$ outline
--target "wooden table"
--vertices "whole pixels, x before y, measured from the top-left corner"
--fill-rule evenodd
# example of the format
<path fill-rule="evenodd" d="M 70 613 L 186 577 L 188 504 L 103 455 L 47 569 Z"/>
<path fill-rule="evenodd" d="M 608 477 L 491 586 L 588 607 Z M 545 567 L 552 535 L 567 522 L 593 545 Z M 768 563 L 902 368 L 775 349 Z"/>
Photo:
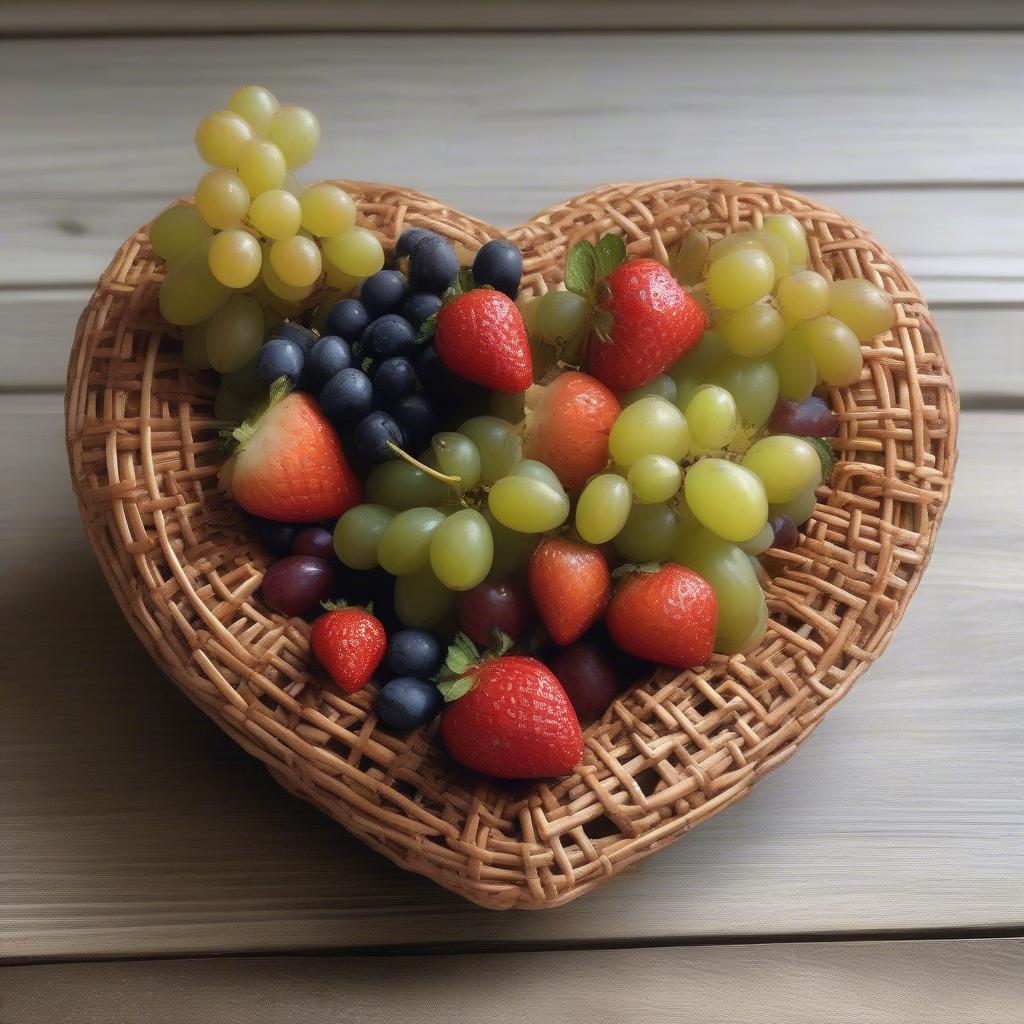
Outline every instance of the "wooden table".
<path fill-rule="evenodd" d="M 861 4 L 855 33 L 838 6 L 680 5 L 488 5 L 423 4 L 231 3 L 6 5 L 0 24 L 18 37 L 0 42 L 3 123 L 0 274 L 0 430 L 3 659 L 0 720 L 0 1017 L 2 1022 L 417 1020 L 1019 1021 L 1024 907 L 1023 641 L 1024 397 L 1024 11 L 1011 3 Z M 62 380 L 76 316 L 119 240 L 198 177 L 190 136 L 199 117 L 251 79 L 319 112 L 325 144 L 303 177 L 335 176 L 407 182 L 499 224 L 511 224 L 563 196 L 611 179 L 725 175 L 786 182 L 840 208 L 874 229 L 919 280 L 943 330 L 961 389 L 963 413 L 958 481 L 931 568 L 890 650 L 793 760 L 736 807 L 578 903 L 543 914 L 484 912 L 398 870 L 284 792 L 161 677 L 121 619 L 83 535 L 69 487 L 62 441 Z M 507 33 L 510 11 L 524 28 L 607 28 L 608 32 Z M 355 34 L 344 29 L 395 26 L 461 31 Z M 266 35 L 222 35 L 238 26 Z"/>

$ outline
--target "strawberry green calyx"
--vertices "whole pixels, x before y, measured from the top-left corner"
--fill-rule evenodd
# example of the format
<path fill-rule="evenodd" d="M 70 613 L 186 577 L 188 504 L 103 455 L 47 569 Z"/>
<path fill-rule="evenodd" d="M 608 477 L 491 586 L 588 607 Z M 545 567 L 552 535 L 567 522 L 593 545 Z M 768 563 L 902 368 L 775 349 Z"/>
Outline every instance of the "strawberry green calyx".
<path fill-rule="evenodd" d="M 476 676 L 484 662 L 502 657 L 511 650 L 513 643 L 510 637 L 498 630 L 494 630 L 495 646 L 481 655 L 477 647 L 467 635 L 461 632 L 457 634 L 449 648 L 445 664 L 437 678 L 437 685 L 446 703 L 453 702 L 466 695 L 476 684 Z"/>
<path fill-rule="evenodd" d="M 596 286 L 627 258 L 626 244 L 619 235 L 605 235 L 599 239 L 596 245 L 587 241 L 578 242 L 570 251 L 566 260 L 564 279 L 566 289 L 591 301 L 595 299 Z"/>
<path fill-rule="evenodd" d="M 247 418 L 237 427 L 232 430 L 225 430 L 220 432 L 220 446 L 224 455 L 229 456 L 241 445 L 243 445 L 253 437 L 256 432 L 259 421 L 269 410 L 280 402 L 292 392 L 293 387 L 287 376 L 281 376 L 271 384 L 267 400 L 257 411 Z"/>
<path fill-rule="evenodd" d="M 663 564 L 654 562 L 636 564 L 627 562 L 620 565 L 611 573 L 613 579 L 619 579 L 628 576 L 640 574 L 656 574 L 663 568 Z"/>
<path fill-rule="evenodd" d="M 345 609 L 362 610 L 372 615 L 374 610 L 374 606 L 372 600 L 365 605 L 354 605 L 349 603 L 343 599 L 340 600 L 330 600 L 321 602 L 321 606 L 325 612 L 347 610 Z"/>

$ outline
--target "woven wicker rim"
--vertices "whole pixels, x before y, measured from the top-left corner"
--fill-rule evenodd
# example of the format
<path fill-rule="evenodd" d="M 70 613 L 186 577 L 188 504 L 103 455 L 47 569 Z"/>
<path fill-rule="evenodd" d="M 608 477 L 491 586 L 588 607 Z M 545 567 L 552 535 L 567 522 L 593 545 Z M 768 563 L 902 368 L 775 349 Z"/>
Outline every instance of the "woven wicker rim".
<path fill-rule="evenodd" d="M 899 312 L 895 329 L 866 345 L 861 381 L 831 395 L 841 421 L 836 472 L 797 551 L 778 555 L 767 593 L 772 622 L 758 650 L 680 674 L 665 669 L 627 692 L 587 731 L 585 760 L 571 778 L 512 786 L 468 774 L 448 758 L 431 729 L 403 737 L 376 726 L 372 686 L 350 697 L 327 685 L 309 657 L 307 625 L 270 613 L 257 593 L 268 558 L 217 489 L 211 383 L 182 369 L 179 345 L 164 334 L 155 302 L 163 271 L 141 228 L 118 251 L 81 317 L 67 375 L 66 428 L 72 479 L 86 527 L 106 577 L 135 632 L 160 666 L 185 693 L 292 792 L 310 801 L 394 861 L 485 907 L 545 908 L 573 899 L 741 799 L 759 778 L 788 758 L 887 644 L 926 566 L 951 486 L 956 454 L 957 394 L 939 336 L 915 284 L 868 232 L 829 208 L 780 188 L 736 181 L 672 180 L 607 186 L 559 204 L 504 233 L 415 191 L 370 183 L 341 182 L 359 201 L 361 222 L 391 245 L 406 225 L 431 227 L 469 253 L 503 233 L 524 251 L 524 289 L 537 293 L 559 284 L 565 252 L 577 241 L 618 230 L 632 253 L 666 260 L 671 247 L 696 223 L 713 236 L 760 223 L 766 212 L 793 212 L 807 228 L 813 266 L 832 278 L 865 277 L 889 291 Z"/>

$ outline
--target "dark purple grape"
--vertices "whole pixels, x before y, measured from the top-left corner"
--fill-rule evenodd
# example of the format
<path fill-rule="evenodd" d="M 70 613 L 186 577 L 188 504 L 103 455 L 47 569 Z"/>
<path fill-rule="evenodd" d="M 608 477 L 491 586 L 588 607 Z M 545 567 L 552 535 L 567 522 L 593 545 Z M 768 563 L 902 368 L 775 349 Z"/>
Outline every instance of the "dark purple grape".
<path fill-rule="evenodd" d="M 320 526 L 314 526 L 302 530 L 296 536 L 292 544 L 292 554 L 315 557 L 331 561 L 336 558 L 332 531 Z"/>
<path fill-rule="evenodd" d="M 768 428 L 771 433 L 782 433 L 807 437 L 826 437 L 835 435 L 838 430 L 838 418 L 826 402 L 818 397 L 812 396 L 799 403 L 781 399 L 777 404 L 768 423 Z"/>
<path fill-rule="evenodd" d="M 772 547 L 788 551 L 794 550 L 799 542 L 799 530 L 790 516 L 784 514 L 772 519 L 770 523 L 773 533 Z"/>
<path fill-rule="evenodd" d="M 339 336 L 350 343 L 358 340 L 369 323 L 371 318 L 360 301 L 355 299 L 344 299 L 334 304 L 329 311 L 325 324 L 325 333 Z"/>
<path fill-rule="evenodd" d="M 402 629 L 392 634 L 389 641 L 387 663 L 391 671 L 397 675 L 410 675 L 424 678 L 434 675 L 440 668 L 445 654 L 438 639 L 427 631 L 416 629 Z"/>
<path fill-rule="evenodd" d="M 402 232 L 397 242 L 395 249 L 396 256 L 401 257 L 408 256 L 412 250 L 419 242 L 428 237 L 434 236 L 434 232 L 426 229 L 416 228 L 408 228 Z"/>
<path fill-rule="evenodd" d="M 307 527 L 303 524 L 287 523 L 260 518 L 256 518 L 256 524 L 261 539 L 268 550 L 279 557 L 284 557 L 292 553 L 292 545 L 296 536 Z"/>
<path fill-rule="evenodd" d="M 400 425 L 385 412 L 377 411 L 368 414 L 356 425 L 352 438 L 354 448 L 360 456 L 370 462 L 377 463 L 398 457 L 389 445 L 394 444 L 401 447 L 405 439 Z"/>
<path fill-rule="evenodd" d="M 293 555 L 275 562 L 265 573 L 262 585 L 263 599 L 271 609 L 281 614 L 290 616 L 299 615 L 312 611 L 331 596 L 338 579 L 336 564 L 324 559 L 302 555 Z"/>
<path fill-rule="evenodd" d="M 304 355 L 309 353 L 318 338 L 317 332 L 294 321 L 285 321 L 272 329 L 269 334 L 268 341 L 280 338 L 294 341 L 302 347 Z"/>
<path fill-rule="evenodd" d="M 407 450 L 418 451 L 424 448 L 438 427 L 438 420 L 433 407 L 428 399 L 422 395 L 414 394 L 400 400 L 391 408 L 391 414 L 398 424 L 405 436 L 407 443 Z"/>
<path fill-rule="evenodd" d="M 551 670 L 565 690 L 580 721 L 587 722 L 597 719 L 607 710 L 621 689 L 618 674 L 611 660 L 600 648 L 592 644 L 582 643 L 557 651 L 551 662 Z"/>
<path fill-rule="evenodd" d="M 459 264 L 455 251 L 447 240 L 437 235 L 431 234 L 426 237 L 418 240 L 409 253 L 409 286 L 412 291 L 442 294 L 454 281 L 458 274 Z"/>
<path fill-rule="evenodd" d="M 459 618 L 463 631 L 478 645 L 489 647 L 494 643 L 494 630 L 500 630 L 514 641 L 519 639 L 534 620 L 534 610 L 528 591 L 523 585 L 511 580 L 498 581 L 486 581 L 471 589 L 460 594 L 457 604 Z"/>
<path fill-rule="evenodd" d="M 260 377 L 265 384 L 270 384 L 283 376 L 295 387 L 303 373 L 306 355 L 302 345 L 293 340 L 285 338 L 274 338 L 265 344 L 260 351 L 258 367 Z"/>
<path fill-rule="evenodd" d="M 497 239 L 486 242 L 477 253 L 472 266 L 473 281 L 477 286 L 488 285 L 514 299 L 518 292 L 522 274 L 523 263 L 521 251 L 511 242 L 506 239 Z"/>
<path fill-rule="evenodd" d="M 375 700 L 375 713 L 384 724 L 396 730 L 407 731 L 430 723 L 441 711 L 444 701 L 438 688 L 432 683 L 419 678 L 405 676 L 392 679 L 381 688 Z"/>
<path fill-rule="evenodd" d="M 316 394 L 334 375 L 351 366 L 352 356 L 348 343 L 337 335 L 325 335 L 315 343 L 306 360 L 302 381 L 303 388 L 311 393 Z"/>
<path fill-rule="evenodd" d="M 429 293 L 421 292 L 410 294 L 406 299 L 401 308 L 401 315 L 418 331 L 424 322 L 439 311 L 442 305 L 442 300 L 439 296 Z"/>
<path fill-rule="evenodd" d="M 338 372 L 324 385 L 319 394 L 318 401 L 324 413 L 336 427 L 343 426 L 357 422 L 371 410 L 373 403 L 373 387 L 369 377 L 356 367 L 349 367 Z"/>
<path fill-rule="evenodd" d="M 363 283 L 360 290 L 360 300 L 371 318 L 397 310 L 405 298 L 408 290 L 405 277 L 396 270 L 384 269 L 368 277 Z"/>
<path fill-rule="evenodd" d="M 381 392 L 386 401 L 396 401 L 410 395 L 416 390 L 418 379 L 412 364 L 406 359 L 402 357 L 393 357 L 383 360 L 375 371 L 372 379 L 375 387 Z"/>
<path fill-rule="evenodd" d="M 407 320 L 397 314 L 385 314 L 369 324 L 361 340 L 371 353 L 381 357 L 402 356 L 411 354 L 415 348 L 417 332 Z"/>

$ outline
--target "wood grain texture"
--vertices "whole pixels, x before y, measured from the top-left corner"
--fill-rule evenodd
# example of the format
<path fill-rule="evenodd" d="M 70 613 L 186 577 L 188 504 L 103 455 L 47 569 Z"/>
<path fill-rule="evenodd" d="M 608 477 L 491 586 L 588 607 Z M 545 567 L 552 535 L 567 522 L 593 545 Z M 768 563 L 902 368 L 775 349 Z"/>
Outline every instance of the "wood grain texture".
<path fill-rule="evenodd" d="M 0 447 L 4 477 L 20 481 L 0 510 L 4 580 L 0 611 L 13 639 L 0 673 L 0 819 L 5 825 L 0 873 L 0 956 L 108 956 L 353 947 L 415 943 L 620 942 L 697 937 L 1023 925 L 1024 811 L 1019 791 L 1024 695 L 1010 681 L 1024 676 L 1024 649 L 1017 626 L 1024 616 L 1024 585 L 1018 536 L 1024 501 L 1011 465 L 1024 443 L 1024 416 L 987 414 L 964 415 L 958 481 L 932 566 L 889 651 L 790 764 L 766 780 L 748 800 L 579 903 L 544 915 L 494 914 L 471 907 L 384 861 L 309 808 L 285 795 L 260 769 L 178 694 L 147 660 L 118 613 L 85 542 L 68 489 L 57 396 L 0 396 Z"/>
<path fill-rule="evenodd" d="M 1021 182 L 1024 136 L 1016 129 L 1024 80 L 1019 37 L 1013 33 L 660 33 L 292 36 L 8 41 L 0 43 L 0 90 L 17 99 L 4 114 L 7 136 L 18 141 L 0 157 L 4 193 L 19 197 L 93 190 L 112 196 L 141 189 L 174 196 L 194 180 L 197 168 L 188 144 L 198 119 L 256 74 L 289 102 L 306 104 L 318 112 L 327 144 L 306 169 L 305 178 L 336 177 L 403 183 L 456 202 L 446 185 L 454 179 L 515 196 L 525 178 L 559 198 L 608 181 L 694 176 L 808 183 Z"/>
<path fill-rule="evenodd" d="M 481 1024 L 524 1024 L 538 1020 L 537 1006 L 551 1024 L 579 1024 L 600 1020 L 641 1020 L 646 1024 L 675 1024 L 682 1019 L 727 1024 L 822 1024 L 857 1024 L 886 1020 L 910 1024 L 1015 1024 L 1019 1021 L 1024 939 L 977 939 L 973 940 L 780 944 L 419 957 L 301 957 L 46 965 L 0 968 L 9 1024 L 137 1024 L 179 1024 L 183 1020 L 215 1024 L 274 1024 L 294 1018 L 308 1024 L 330 1024 L 357 1019 L 368 1024 L 449 1024 L 456 1020 Z"/>

